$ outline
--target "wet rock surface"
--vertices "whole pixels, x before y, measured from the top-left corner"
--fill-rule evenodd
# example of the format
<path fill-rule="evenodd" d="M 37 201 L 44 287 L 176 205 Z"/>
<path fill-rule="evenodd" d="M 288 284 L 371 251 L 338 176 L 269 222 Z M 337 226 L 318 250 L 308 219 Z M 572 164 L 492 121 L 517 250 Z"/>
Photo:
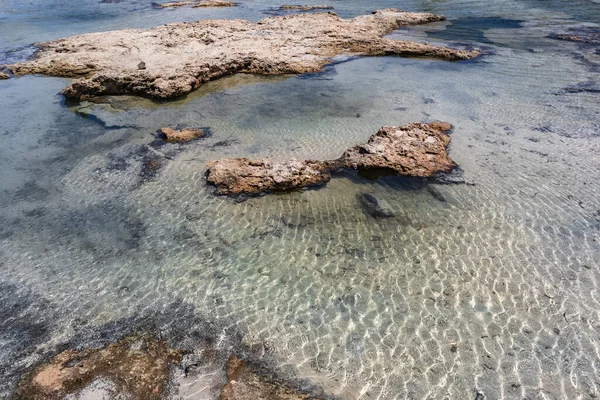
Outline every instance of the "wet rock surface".
<path fill-rule="evenodd" d="M 343 19 L 332 13 L 300 14 L 267 18 L 255 23 L 242 20 L 207 20 L 192 22 L 173 23 L 149 29 L 127 29 L 116 31 L 86 34 L 38 44 L 39 50 L 32 60 L 7 66 L 15 75 L 38 74 L 76 78 L 62 92 L 67 98 L 83 100 L 98 95 L 132 94 L 163 99 L 181 96 L 209 81 L 240 72 L 268 75 L 295 74 L 318 71 L 336 55 L 392 55 L 433 57 L 446 60 L 462 60 L 476 57 L 479 52 L 453 49 L 408 41 L 387 39 L 382 37 L 403 26 L 440 21 L 445 17 L 427 13 L 411 13 L 393 9 L 384 9 L 348 20 Z M 145 69 L 138 68 L 141 59 L 145 62 Z"/>
<path fill-rule="evenodd" d="M 316 10 L 329 10 L 334 8 L 333 6 L 329 5 L 282 5 L 279 9 L 284 11 L 289 10 L 307 11 Z"/>
<path fill-rule="evenodd" d="M 216 186 L 216 193 L 232 195 L 245 194 L 255 194 L 267 191 L 282 191 L 323 184 L 331 179 L 326 162 L 299 160 L 294 159 L 279 163 L 268 160 L 252 160 L 244 158 L 237 159 L 225 159 L 209 162 L 208 169 L 207 181 Z"/>
<path fill-rule="evenodd" d="M 231 7 L 236 6 L 236 3 L 228 1 L 222 0 L 201 0 L 197 1 L 186 1 L 172 2 L 156 4 L 156 7 L 161 8 L 174 8 L 186 6 L 192 6 L 193 8 L 214 7 Z"/>
<path fill-rule="evenodd" d="M 15 395 L 15 399 L 59 399 L 69 394 L 75 393 L 96 382 L 100 378 L 110 381 L 114 386 L 117 393 L 129 396 L 134 399 L 160 399 L 168 380 L 170 365 L 181 362 L 181 352 L 168 347 L 166 343 L 149 337 L 139 337 L 131 336 L 100 349 L 68 350 L 61 352 L 45 364 L 41 365 L 21 381 Z"/>
<path fill-rule="evenodd" d="M 219 400 L 254 400 L 258 399 L 289 400 L 318 399 L 321 398 L 303 394 L 280 383 L 268 380 L 254 372 L 247 363 L 241 360 L 236 356 L 232 356 L 227 363 L 227 382 L 223 387 L 220 394 Z"/>
<path fill-rule="evenodd" d="M 191 141 L 195 139 L 204 137 L 207 135 L 207 131 L 203 129 L 189 128 L 177 130 L 165 127 L 160 129 L 158 133 L 160 138 L 168 142 L 172 142 L 185 143 Z"/>
<path fill-rule="evenodd" d="M 255 194 L 268 191 L 278 191 L 295 189 L 307 186 L 321 185 L 329 181 L 331 172 L 343 168 L 363 170 L 384 170 L 392 174 L 417 177 L 429 177 L 441 172 L 450 172 L 456 165 L 448 156 L 446 150 L 450 140 L 447 134 L 453 126 L 442 122 L 414 123 L 398 127 L 383 127 L 364 144 L 360 144 L 348 150 L 339 159 L 327 161 L 298 160 L 294 159 L 284 162 L 273 162 L 269 160 L 252 160 L 245 158 L 228 158 L 210 162 L 208 166 L 207 182 L 216 186 L 216 194 Z M 371 201 L 365 200 L 373 209 L 377 209 L 377 200 Z"/>

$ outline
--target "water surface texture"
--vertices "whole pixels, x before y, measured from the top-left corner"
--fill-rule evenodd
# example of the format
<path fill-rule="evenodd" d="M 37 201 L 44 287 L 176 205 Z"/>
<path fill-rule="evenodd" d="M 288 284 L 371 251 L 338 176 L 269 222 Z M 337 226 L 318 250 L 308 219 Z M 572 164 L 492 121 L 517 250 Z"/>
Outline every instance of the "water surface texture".
<path fill-rule="evenodd" d="M 22 373 L 72 342 L 91 346 L 149 325 L 193 348 L 195 335 L 211 335 L 216 346 L 240 347 L 268 361 L 278 375 L 307 380 L 341 399 L 589 399 L 600 397 L 600 52 L 597 44 L 556 40 L 556 34 L 593 33 L 600 29 L 600 2 L 583 0 L 387 1 L 331 0 L 340 16 L 349 17 L 388 7 L 445 14 L 449 21 L 404 29 L 390 36 L 446 45 L 480 47 L 486 54 L 472 61 L 453 63 L 434 60 L 387 57 L 350 59 L 326 68 L 323 73 L 292 77 L 265 78 L 239 75 L 209 84 L 183 99 L 161 104 L 142 99 L 113 97 L 110 104 L 66 104 L 59 93 L 67 79 L 29 76 L 0 82 L 0 397 L 8 397 Z M 466 184 L 446 185 L 394 177 L 373 180 L 350 172 L 337 175 L 324 188 L 248 199 L 240 203 L 214 195 L 205 183 L 206 162 L 223 157 L 251 157 L 332 159 L 385 125 L 444 120 L 455 125 L 449 154 L 463 169 Z M 242 18 L 254 21 L 271 14 L 280 3 L 241 0 L 238 8 L 156 10 L 149 1 L 0 1 L 0 63 L 27 58 L 32 43 L 81 33 L 209 18 Z M 183 145 L 151 146 L 157 128 L 179 126 L 210 127 L 211 137 Z M 215 391 L 192 377 L 182 381 L 173 398 L 212 399 Z M 360 195 L 367 193 L 386 203 L 396 212 L 393 218 L 375 219 L 361 206 Z"/>

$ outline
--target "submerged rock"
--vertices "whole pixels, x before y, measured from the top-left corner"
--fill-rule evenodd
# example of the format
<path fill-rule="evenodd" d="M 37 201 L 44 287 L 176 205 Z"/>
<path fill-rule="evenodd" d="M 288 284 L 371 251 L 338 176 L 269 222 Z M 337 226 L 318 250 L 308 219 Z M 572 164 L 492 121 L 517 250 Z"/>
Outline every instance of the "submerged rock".
<path fill-rule="evenodd" d="M 189 128 L 185 129 L 177 130 L 171 128 L 165 127 L 159 130 L 159 136 L 168 142 L 174 142 L 185 143 L 197 138 L 205 137 L 207 134 L 206 130 L 202 129 Z"/>
<path fill-rule="evenodd" d="M 155 5 L 159 8 L 173 8 L 187 6 L 192 5 L 193 8 L 210 7 L 231 7 L 236 6 L 236 3 L 228 1 L 222 0 L 201 0 L 197 1 L 184 1 L 172 2 L 157 4 Z"/>
<path fill-rule="evenodd" d="M 253 371 L 246 363 L 235 356 L 232 356 L 227 363 L 227 382 L 223 387 L 220 394 L 219 400 L 253 400 L 260 399 L 283 400 L 296 400 L 311 399 L 318 400 L 319 398 L 312 395 L 303 394 L 278 382 L 270 381 L 262 377 Z"/>
<path fill-rule="evenodd" d="M 301 11 L 320 10 L 326 10 L 333 9 L 334 7 L 330 5 L 283 5 L 278 9 L 283 10 L 297 10 Z"/>
<path fill-rule="evenodd" d="M 102 379 L 114 384 L 117 394 L 129 396 L 135 399 L 160 399 L 164 391 L 169 378 L 169 366 L 181 362 L 181 352 L 170 348 L 164 342 L 148 337 L 129 337 L 100 349 L 86 349 L 81 351 L 67 350 L 55 356 L 47 363 L 40 366 L 20 382 L 15 395 L 15 399 L 58 399 L 70 394 L 76 393 Z"/>
<path fill-rule="evenodd" d="M 385 200 L 381 200 L 377 198 L 371 194 L 367 193 L 362 193 L 357 196 L 359 201 L 367 213 L 376 218 L 387 218 L 394 217 L 395 215 L 394 211 Z"/>
<path fill-rule="evenodd" d="M 267 191 L 281 191 L 322 184 L 330 180 L 327 163 L 316 161 L 304 161 L 293 159 L 280 163 L 263 160 L 252 160 L 244 158 L 226 159 L 209 162 L 207 178 L 208 182 L 216 186 L 218 194 L 255 194 Z"/>
<path fill-rule="evenodd" d="M 244 158 L 218 160 L 208 163 L 207 182 L 216 186 L 218 194 L 254 194 L 267 191 L 279 191 L 324 184 L 329 181 L 331 171 L 343 168 L 358 169 L 385 169 L 398 175 L 428 177 L 438 173 L 452 170 L 457 165 L 447 156 L 446 148 L 450 140 L 446 132 L 451 131 L 451 125 L 443 122 L 426 123 L 413 123 L 398 127 L 384 127 L 370 137 L 367 143 L 358 145 L 348 150 L 339 159 L 327 161 L 302 161 L 294 159 L 281 163 L 277 163 L 266 160 L 251 160 Z"/>
<path fill-rule="evenodd" d="M 173 23 L 149 29 L 128 29 L 106 32 L 85 34 L 38 44 L 39 49 L 34 59 L 6 66 L 16 75 L 41 74 L 54 76 L 77 77 L 62 92 L 66 98 L 83 99 L 100 95 L 134 94 L 155 98 L 174 98 L 190 92 L 208 81 L 240 72 L 268 75 L 297 74 L 318 71 L 334 57 L 341 54 L 378 56 L 383 55 L 424 56 L 450 60 L 465 60 L 479 55 L 477 51 L 458 50 L 409 41 L 394 40 L 381 37 L 403 26 L 440 21 L 446 18 L 434 14 L 405 12 L 395 9 L 384 9 L 348 20 L 339 17 L 333 13 L 298 14 L 267 18 L 254 23 L 242 20 L 208 20 Z M 139 60 L 145 60 L 146 69 L 138 69 Z"/>

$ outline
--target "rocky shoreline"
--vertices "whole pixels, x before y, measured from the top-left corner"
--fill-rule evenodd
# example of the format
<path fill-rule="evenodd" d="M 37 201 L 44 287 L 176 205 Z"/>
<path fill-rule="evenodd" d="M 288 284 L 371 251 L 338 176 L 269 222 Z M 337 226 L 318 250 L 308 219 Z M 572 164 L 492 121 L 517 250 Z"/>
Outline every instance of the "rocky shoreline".
<path fill-rule="evenodd" d="M 242 20 L 207 20 L 192 22 L 173 23 L 149 29 L 130 29 L 81 35 L 38 44 L 39 49 L 32 60 L 5 66 L 16 76 L 35 74 L 76 78 L 61 92 L 69 99 L 85 100 L 95 96 L 130 94 L 160 99 L 167 99 L 185 95 L 207 82 L 228 75 L 241 72 L 268 75 L 297 74 L 320 71 L 335 56 L 341 54 L 370 56 L 391 55 L 432 57 L 451 61 L 473 58 L 480 53 L 474 50 L 460 50 L 409 41 L 387 39 L 382 37 L 403 26 L 442 21 L 445 17 L 432 14 L 403 12 L 396 9 L 386 9 L 347 20 L 332 13 L 298 14 L 267 18 L 254 23 Z"/>
<path fill-rule="evenodd" d="M 450 124 L 442 122 L 413 123 L 397 127 L 383 127 L 376 133 L 372 135 L 366 143 L 357 145 L 343 153 L 339 159 L 322 161 L 292 159 L 284 162 L 274 162 L 266 159 L 254 160 L 243 158 L 227 158 L 208 163 L 207 182 L 216 187 L 216 193 L 223 195 L 251 195 L 271 191 L 285 191 L 310 186 L 322 185 L 329 181 L 333 171 L 342 169 L 368 170 L 373 169 L 384 170 L 393 174 L 416 177 L 429 177 L 441 172 L 451 171 L 456 165 L 445 152 L 451 138 L 446 134 L 453 128 Z"/>
<path fill-rule="evenodd" d="M 197 1 L 182 1 L 163 3 L 157 3 L 156 6 L 158 8 L 175 8 L 187 6 L 192 6 L 192 8 L 197 8 L 220 7 L 232 7 L 238 5 L 235 3 L 230 1 L 222 0 L 199 0 Z"/>

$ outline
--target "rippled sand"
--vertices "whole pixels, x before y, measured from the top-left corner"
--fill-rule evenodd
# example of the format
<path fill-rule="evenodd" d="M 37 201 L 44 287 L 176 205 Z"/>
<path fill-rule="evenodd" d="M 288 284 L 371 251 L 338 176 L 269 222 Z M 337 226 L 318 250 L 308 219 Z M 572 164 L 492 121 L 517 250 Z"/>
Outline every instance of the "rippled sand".
<path fill-rule="evenodd" d="M 391 58 L 358 59 L 335 65 L 322 74 L 253 83 L 245 80 L 168 105 L 151 105 L 119 100 L 110 105 L 82 105 L 83 118 L 54 94 L 65 84 L 61 79 L 29 77 L 0 82 L 0 105 L 9 117 L 1 124 L 0 271 L 1 395 L 11 389 L 19 374 L 67 342 L 93 346 L 142 326 L 152 325 L 167 337 L 193 348 L 195 331 L 210 335 L 219 349 L 243 350 L 267 361 L 283 377 L 306 378 L 342 399 L 483 399 L 586 399 L 599 397 L 600 271 L 600 103 L 596 92 L 565 90 L 583 83 L 597 88 L 598 57 L 592 48 L 546 37 L 551 33 L 578 25 L 581 16 L 533 8 L 530 2 L 514 2 L 528 11 L 519 27 L 494 23 L 456 39 L 484 46 L 488 55 L 465 64 Z M 449 155 L 462 167 L 467 185 L 443 185 L 392 177 L 372 181 L 352 173 L 342 173 L 321 189 L 254 198 L 241 203 L 213 195 L 205 185 L 205 162 L 225 156 L 328 158 L 365 139 L 380 126 L 444 119 L 455 126 Z M 176 124 L 211 127 L 212 136 L 182 147 L 170 144 L 158 148 L 162 168 L 148 173 L 148 146 L 157 128 Z M 178 377 L 180 398 L 214 398 L 219 365 L 206 365 L 189 378 Z M 394 218 L 375 219 L 364 210 L 357 196 L 369 192 L 395 210 Z M 429 31 L 444 31 L 447 23 L 403 31 L 417 39 L 446 44 L 453 42 Z M 514 9 L 494 1 L 489 10 L 473 11 L 483 18 L 502 10 L 507 19 L 516 19 Z M 437 12 L 433 2 L 425 10 Z"/>

